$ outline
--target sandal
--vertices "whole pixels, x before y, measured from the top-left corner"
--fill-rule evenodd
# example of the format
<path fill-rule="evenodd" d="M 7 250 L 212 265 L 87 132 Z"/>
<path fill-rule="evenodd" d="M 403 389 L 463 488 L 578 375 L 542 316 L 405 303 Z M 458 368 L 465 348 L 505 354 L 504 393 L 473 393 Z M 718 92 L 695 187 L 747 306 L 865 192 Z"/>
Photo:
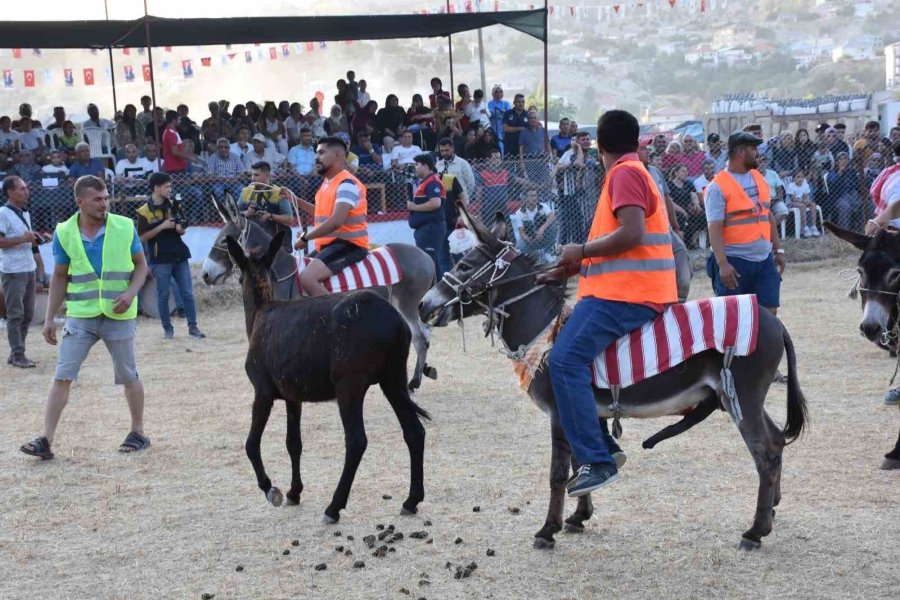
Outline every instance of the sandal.
<path fill-rule="evenodd" d="M 26 454 L 39 457 L 44 460 L 50 460 L 54 458 L 54 455 L 50 447 L 50 443 L 47 438 L 42 436 L 37 438 L 32 441 L 27 443 L 20 447 L 21 451 Z"/>
<path fill-rule="evenodd" d="M 141 451 L 149 448 L 151 444 L 149 438 L 143 435 L 133 431 L 131 431 L 120 446 L 119 448 L 119 452 L 124 453 L 132 453 Z"/>

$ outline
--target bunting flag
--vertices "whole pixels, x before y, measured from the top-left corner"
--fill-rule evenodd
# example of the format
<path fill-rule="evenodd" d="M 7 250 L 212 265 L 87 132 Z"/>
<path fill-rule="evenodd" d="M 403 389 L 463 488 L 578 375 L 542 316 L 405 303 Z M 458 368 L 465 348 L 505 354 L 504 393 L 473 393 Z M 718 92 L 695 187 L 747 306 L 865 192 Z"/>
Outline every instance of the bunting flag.
<path fill-rule="evenodd" d="M 146 54 L 146 48 L 142 47 L 141 47 L 137 49 L 137 51 L 138 55 L 142 56 Z"/>
<path fill-rule="evenodd" d="M 34 70 L 24 70 L 23 76 L 24 86 L 27 87 L 35 87 L 35 75 Z"/>
<path fill-rule="evenodd" d="M 617 13 L 619 13 L 620 7 L 620 5 L 618 4 L 614 5 L 613 4 L 614 11 Z M 675 0 L 671 0 L 669 1 L 673 1 Z"/>
<path fill-rule="evenodd" d="M 466 0 L 465 3 L 465 11 L 466 13 L 470 13 L 474 12 L 474 8 L 473 5 L 472 0 Z"/>
<path fill-rule="evenodd" d="M 257 48 L 257 52 L 256 54 L 257 60 L 261 62 L 265 60 L 265 56 L 264 52 L 262 48 Z"/>
<path fill-rule="evenodd" d="M 165 46 L 164 48 L 165 52 L 167 52 L 171 53 L 172 51 L 172 46 Z"/>
<path fill-rule="evenodd" d="M 52 83 L 53 79 L 52 70 L 50 69 L 44 69 L 43 72 L 43 79 L 45 84 L 49 84 Z"/>
<path fill-rule="evenodd" d="M 269 50 L 269 54 L 270 60 L 276 60 L 278 56 L 277 49 L 274 47 L 270 47 Z"/>
<path fill-rule="evenodd" d="M 211 67 L 212 65 L 212 61 L 211 57 L 202 57 L 201 60 L 201 65 L 204 67 Z"/>
<path fill-rule="evenodd" d="M 93 68 L 83 68 L 83 80 L 85 86 L 94 86 L 94 72 Z"/>
<path fill-rule="evenodd" d="M 287 44 L 282 44 L 281 48 L 282 54 L 285 57 L 289 56 L 289 45 Z"/>
<path fill-rule="evenodd" d="M 12 50 L 12 54 L 14 58 L 19 59 L 22 57 L 22 52 L 21 48 L 13 48 Z M 10 70 L 10 74 L 11 76 L 11 72 Z M 6 71 L 3 72 L 6 73 Z M 6 79 L 6 77 L 3 78 Z"/>
<path fill-rule="evenodd" d="M 131 52 L 131 49 L 126 47 L 122 49 L 122 53 L 127 56 L 129 56 Z"/>
<path fill-rule="evenodd" d="M 323 49 L 327 48 L 327 42 L 325 41 L 320 41 L 319 46 L 322 50 Z"/>
<path fill-rule="evenodd" d="M 129 83 L 134 82 L 135 78 L 133 66 L 129 65 L 124 65 L 123 68 L 125 81 Z"/>
<path fill-rule="evenodd" d="M 193 70 L 191 60 L 182 60 L 181 62 L 183 74 L 183 77 L 187 79 L 193 77 Z"/>
<path fill-rule="evenodd" d="M 245 61 L 245 63 L 252 63 L 252 59 L 253 60 L 251 51 L 245 51 L 244 55 Z"/>
<path fill-rule="evenodd" d="M 143 64 L 142 67 L 143 81 L 147 82 L 151 81 L 152 77 L 152 72 L 149 64 Z"/>
<path fill-rule="evenodd" d="M 227 66 L 227 65 L 229 61 L 230 60 L 228 55 L 222 55 L 218 58 L 220 59 L 220 65 L 223 66 Z"/>
<path fill-rule="evenodd" d="M 493 0 L 493 12 L 499 12 L 499 0 Z"/>
<path fill-rule="evenodd" d="M 39 48 L 34 48 L 33 51 L 34 56 L 41 57 L 42 57 L 42 50 Z"/>
<path fill-rule="evenodd" d="M 315 44 L 312 42 L 307 42 L 305 46 L 307 52 L 313 52 L 315 48 Z"/>
<path fill-rule="evenodd" d="M 13 74 L 12 70 L 3 70 L 3 77 L 4 87 L 8 88 L 12 88 L 14 84 L 13 78 Z"/>
<path fill-rule="evenodd" d="M 231 50 L 233 45 L 231 44 L 226 44 L 226 50 L 230 51 Z"/>
<path fill-rule="evenodd" d="M 64 81 L 66 87 L 74 87 L 74 78 L 73 69 L 67 68 L 64 71 Z"/>
<path fill-rule="evenodd" d="M 161 67 L 163 71 L 167 71 L 169 70 L 171 66 L 171 62 L 165 60 L 161 62 Z"/>
<path fill-rule="evenodd" d="M 227 59 L 229 60 L 233 60 L 237 55 L 237 53 L 228 53 L 227 55 Z"/>
<path fill-rule="evenodd" d="M 670 6 L 670 8 L 674 8 L 675 4 L 676 4 L 676 0 L 668 0 L 668 2 Z"/>
<path fill-rule="evenodd" d="M 112 71 L 110 67 L 105 67 L 104 70 L 104 81 L 109 83 L 112 79 Z"/>
<path fill-rule="evenodd" d="M 303 44 L 299 43 L 295 43 L 294 46 L 296 55 L 297 54 L 301 54 L 303 51 Z"/>

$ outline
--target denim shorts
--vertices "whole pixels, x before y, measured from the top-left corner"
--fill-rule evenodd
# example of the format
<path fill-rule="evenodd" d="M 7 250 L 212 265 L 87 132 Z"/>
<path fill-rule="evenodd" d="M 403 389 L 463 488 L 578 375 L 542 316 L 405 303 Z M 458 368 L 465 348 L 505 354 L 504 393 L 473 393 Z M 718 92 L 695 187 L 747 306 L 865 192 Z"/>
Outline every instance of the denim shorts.
<path fill-rule="evenodd" d="M 112 359 L 116 385 L 127 385 L 138 379 L 135 357 L 134 341 L 136 329 L 136 319 L 117 320 L 102 316 L 94 318 L 68 318 L 62 330 L 59 353 L 54 379 L 60 381 L 76 381 L 81 365 L 87 357 L 90 350 L 97 341 L 103 341 Z"/>
<path fill-rule="evenodd" d="M 714 293 L 718 296 L 722 296 L 746 294 L 755 294 L 760 306 L 772 309 L 779 307 L 780 303 L 780 287 L 782 279 L 778 271 L 772 254 L 762 261 L 756 262 L 734 257 L 727 257 L 728 262 L 735 268 L 739 275 L 737 289 L 729 289 L 720 281 L 718 265 L 713 253 L 709 254 L 707 261 L 707 274 L 711 277 Z"/>

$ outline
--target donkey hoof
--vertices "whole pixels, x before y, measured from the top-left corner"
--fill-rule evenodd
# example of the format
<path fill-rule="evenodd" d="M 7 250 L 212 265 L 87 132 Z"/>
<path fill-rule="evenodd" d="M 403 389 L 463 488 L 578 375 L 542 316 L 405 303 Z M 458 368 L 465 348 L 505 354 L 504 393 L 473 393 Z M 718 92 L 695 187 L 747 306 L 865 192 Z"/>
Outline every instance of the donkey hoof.
<path fill-rule="evenodd" d="M 549 550 L 555 548 L 555 540 L 551 539 L 547 539 L 542 537 L 534 537 L 533 548 L 537 550 Z"/>
<path fill-rule="evenodd" d="M 583 524 L 566 522 L 564 526 L 564 532 L 572 534 L 579 534 L 584 532 L 585 528 Z"/>
<path fill-rule="evenodd" d="M 283 494 L 278 488 L 273 486 L 269 490 L 266 494 L 267 499 L 273 506 L 277 507 L 281 505 L 283 501 Z"/>
<path fill-rule="evenodd" d="M 401 509 L 400 514 L 402 516 L 413 516 L 417 514 L 418 514 L 418 510 L 415 508 L 410 509 L 405 506 L 404 505 Z"/>
<path fill-rule="evenodd" d="M 761 548 L 761 542 L 744 537 L 742 537 L 739 546 L 739 550 L 750 551 L 755 550 Z"/>
<path fill-rule="evenodd" d="M 881 470 L 896 470 L 900 469 L 900 459 L 886 458 L 883 462 L 881 466 Z"/>
<path fill-rule="evenodd" d="M 296 506 L 300 504 L 300 498 L 298 494 L 296 497 L 292 497 L 290 493 L 286 496 L 285 505 L 288 506 Z"/>
<path fill-rule="evenodd" d="M 436 380 L 438 376 L 438 370 L 434 367 L 429 365 L 425 365 L 423 369 L 423 375 L 433 380 Z"/>
<path fill-rule="evenodd" d="M 340 516 L 336 517 L 329 516 L 328 514 L 324 514 L 322 522 L 326 525 L 332 525 L 338 523 L 339 517 Z"/>

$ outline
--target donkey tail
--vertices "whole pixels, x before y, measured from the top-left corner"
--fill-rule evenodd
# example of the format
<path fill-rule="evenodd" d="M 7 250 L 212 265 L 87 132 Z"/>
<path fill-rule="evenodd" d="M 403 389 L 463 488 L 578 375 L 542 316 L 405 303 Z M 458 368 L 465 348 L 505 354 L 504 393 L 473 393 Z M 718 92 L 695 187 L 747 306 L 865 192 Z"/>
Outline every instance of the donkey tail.
<path fill-rule="evenodd" d="M 783 334 L 784 346 L 786 351 L 788 364 L 787 391 L 787 419 L 783 433 L 786 439 L 786 443 L 790 444 L 798 439 L 808 422 L 808 413 L 806 399 L 800 387 L 797 371 L 795 349 L 791 338 L 786 328 L 783 326 Z"/>

